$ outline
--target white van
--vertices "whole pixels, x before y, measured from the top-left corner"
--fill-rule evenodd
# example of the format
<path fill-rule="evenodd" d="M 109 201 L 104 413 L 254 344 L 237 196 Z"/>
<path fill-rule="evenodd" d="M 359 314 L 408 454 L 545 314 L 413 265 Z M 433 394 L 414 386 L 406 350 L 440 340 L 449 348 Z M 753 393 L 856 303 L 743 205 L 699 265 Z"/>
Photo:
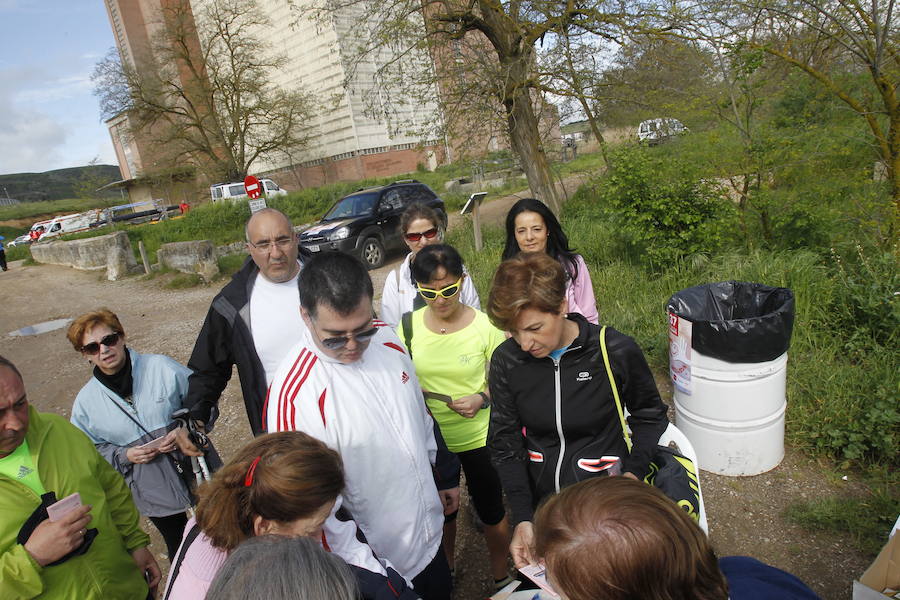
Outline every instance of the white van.
<path fill-rule="evenodd" d="M 658 118 L 643 121 L 639 125 L 637 133 L 639 142 L 645 142 L 651 145 L 657 144 L 671 137 L 685 133 L 689 131 L 681 122 L 673 118 Z"/>
<path fill-rule="evenodd" d="M 86 212 L 55 217 L 47 222 L 43 224 L 44 229 L 43 233 L 39 236 L 39 241 L 43 241 L 64 235 L 89 230 L 92 222 L 93 223 L 99 219 L 102 212 L 98 209 L 93 209 Z"/>
<path fill-rule="evenodd" d="M 211 199 L 215 202 L 225 200 L 233 200 L 247 198 L 243 182 L 237 182 L 235 183 L 221 183 L 210 186 Z M 269 198 L 279 196 L 287 195 L 287 191 L 280 188 L 275 182 L 270 179 L 260 179 L 260 183 L 264 196 Z"/>

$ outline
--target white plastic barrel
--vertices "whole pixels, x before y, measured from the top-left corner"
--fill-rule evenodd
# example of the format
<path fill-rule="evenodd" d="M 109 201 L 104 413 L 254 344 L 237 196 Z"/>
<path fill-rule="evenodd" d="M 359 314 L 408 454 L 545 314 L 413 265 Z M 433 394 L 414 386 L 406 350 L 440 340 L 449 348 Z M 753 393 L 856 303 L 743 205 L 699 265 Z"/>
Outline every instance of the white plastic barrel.
<path fill-rule="evenodd" d="M 732 476 L 748 476 L 763 473 L 777 466 L 784 457 L 784 432 L 785 428 L 787 352 L 771 361 L 755 363 L 731 363 L 709 357 L 693 350 L 691 358 L 691 395 L 675 389 L 675 424 L 688 438 L 696 451 L 700 467 L 709 472 Z"/>

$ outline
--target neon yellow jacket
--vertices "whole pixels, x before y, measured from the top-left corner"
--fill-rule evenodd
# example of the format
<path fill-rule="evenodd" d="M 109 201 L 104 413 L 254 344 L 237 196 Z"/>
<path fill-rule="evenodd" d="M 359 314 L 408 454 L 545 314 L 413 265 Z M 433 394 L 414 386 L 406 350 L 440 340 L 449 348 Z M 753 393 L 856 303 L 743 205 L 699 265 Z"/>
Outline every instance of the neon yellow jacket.
<path fill-rule="evenodd" d="M 20 528 L 40 503 L 38 495 L 25 485 L 8 477 L 0 475 L 0 594 L 4 600 L 39 598 L 74 600 L 101 599 L 144 600 L 149 592 L 145 581 L 129 553 L 149 544 L 149 537 L 139 527 L 139 516 L 123 478 L 101 457 L 88 437 L 60 416 L 38 412 L 29 406 L 29 429 L 26 436 L 31 456 L 46 491 L 54 491 L 59 499 L 78 491 L 83 503 L 92 505 L 90 528 L 97 528 L 99 533 L 88 551 L 57 566 L 40 567 L 16 540 Z"/>

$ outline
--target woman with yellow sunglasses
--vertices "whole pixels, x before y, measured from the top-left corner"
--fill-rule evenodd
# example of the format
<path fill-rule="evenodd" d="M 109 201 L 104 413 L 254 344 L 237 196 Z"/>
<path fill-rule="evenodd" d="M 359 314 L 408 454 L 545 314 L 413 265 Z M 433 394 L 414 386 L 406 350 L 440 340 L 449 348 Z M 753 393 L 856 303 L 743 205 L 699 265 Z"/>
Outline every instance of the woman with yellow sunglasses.
<path fill-rule="evenodd" d="M 401 234 L 410 251 L 401 263 L 387 275 L 383 288 L 379 318 L 395 328 L 399 325 L 401 316 L 425 305 L 422 298 L 418 293 L 410 272 L 412 261 L 419 251 L 429 246 L 442 243 L 444 230 L 443 220 L 433 208 L 420 203 L 413 203 L 401 215 L 400 228 Z M 463 278 L 461 297 L 463 303 L 480 310 L 480 301 L 475 287 L 468 278 Z"/>
<path fill-rule="evenodd" d="M 508 584 L 507 557 L 510 532 L 504 508 L 499 477 L 491 464 L 486 442 L 490 413 L 490 402 L 487 390 L 487 367 L 494 349 L 505 340 L 504 334 L 492 325 L 485 314 L 461 302 L 461 290 L 468 279 L 459 253 L 451 246 L 439 244 L 422 248 L 412 261 L 411 270 L 418 293 L 425 303 L 425 307 L 403 315 L 398 333 L 409 351 L 429 409 L 440 428 L 448 449 L 457 454 L 465 473 L 468 492 L 478 517 L 484 525 L 484 533 L 490 556 L 490 565 L 495 584 L 498 588 Z M 444 530 L 444 549 L 452 570 L 454 558 L 456 526 L 456 513 L 446 516 Z"/>

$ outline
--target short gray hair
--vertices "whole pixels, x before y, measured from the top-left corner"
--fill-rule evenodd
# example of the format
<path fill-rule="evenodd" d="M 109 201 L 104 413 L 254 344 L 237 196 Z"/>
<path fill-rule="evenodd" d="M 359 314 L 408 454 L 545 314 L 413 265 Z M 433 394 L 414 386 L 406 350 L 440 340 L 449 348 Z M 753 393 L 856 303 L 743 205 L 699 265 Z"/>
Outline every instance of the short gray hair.
<path fill-rule="evenodd" d="M 355 600 L 360 596 L 356 580 L 349 566 L 339 556 L 325 551 L 319 543 L 311 538 L 267 535 L 248 539 L 234 550 L 219 570 L 210 587 L 206 597 L 218 600 Z"/>

